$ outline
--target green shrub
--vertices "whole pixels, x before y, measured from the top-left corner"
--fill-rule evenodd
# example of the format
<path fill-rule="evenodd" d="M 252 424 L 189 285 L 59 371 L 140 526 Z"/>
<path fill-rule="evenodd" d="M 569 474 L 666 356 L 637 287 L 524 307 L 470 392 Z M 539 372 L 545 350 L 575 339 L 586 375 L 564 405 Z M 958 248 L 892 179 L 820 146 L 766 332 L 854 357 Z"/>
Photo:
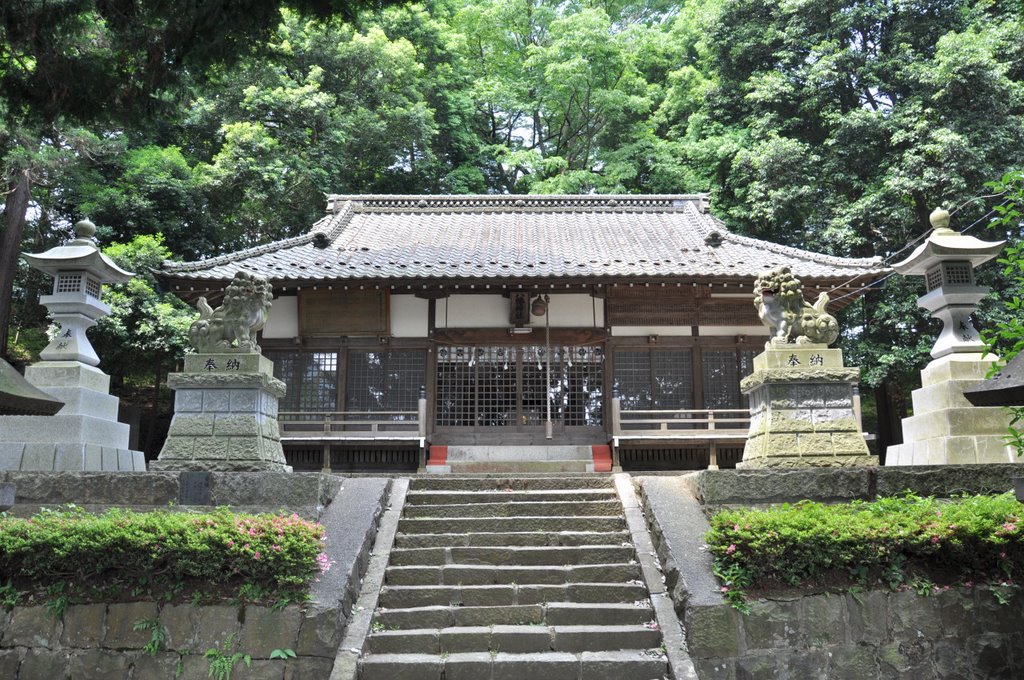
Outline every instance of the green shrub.
<path fill-rule="evenodd" d="M 705 537 L 715 562 L 714 571 L 723 581 L 722 591 L 733 604 L 743 609 L 743 589 L 770 589 L 788 586 L 863 586 L 881 583 L 891 588 L 912 587 L 922 593 L 925 584 L 988 581 L 1005 588 L 1015 586 L 1014 579 L 1024 562 L 1024 545 L 1020 523 L 1024 508 L 1010 493 L 996 496 L 966 496 L 946 502 L 907 494 L 870 502 L 827 505 L 807 501 L 764 509 L 722 510 L 711 519 L 712 530 Z"/>
<path fill-rule="evenodd" d="M 30 594 L 51 593 L 42 597 L 50 600 L 54 584 L 61 584 L 61 597 L 77 601 L 123 597 L 187 598 L 190 591 L 214 598 L 237 592 L 258 592 L 272 599 L 302 599 L 310 582 L 329 566 L 322 547 L 323 529 L 318 524 L 301 519 L 297 515 L 235 514 L 223 508 L 205 515 L 162 511 L 142 513 L 116 509 L 97 516 L 71 506 L 60 510 L 45 510 L 28 519 L 0 516 L 0 580 Z"/>

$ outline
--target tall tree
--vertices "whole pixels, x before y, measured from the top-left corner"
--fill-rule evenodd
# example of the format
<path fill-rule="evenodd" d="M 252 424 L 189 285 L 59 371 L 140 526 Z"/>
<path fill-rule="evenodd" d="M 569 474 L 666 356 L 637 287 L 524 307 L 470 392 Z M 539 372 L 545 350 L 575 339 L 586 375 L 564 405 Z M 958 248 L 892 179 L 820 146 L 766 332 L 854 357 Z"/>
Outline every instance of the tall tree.
<path fill-rule="evenodd" d="M 45 177 L 53 154 L 68 151 L 75 127 L 86 125 L 132 125 L 157 115 L 174 102 L 174 88 L 186 76 L 201 77 L 211 65 L 226 63 L 265 39 L 279 22 L 279 7 L 284 4 L 322 17 L 336 11 L 353 17 L 359 3 L 342 0 L 294 0 L 271 2 L 260 0 L 187 0 L 179 3 L 160 0 L 8 0 L 0 5 L 0 149 L 4 186 L 4 228 L 0 235 L 0 355 L 5 355 L 12 288 L 26 215 L 32 200 L 32 188 Z"/>
<path fill-rule="evenodd" d="M 670 78 L 673 87 L 658 113 L 668 136 L 681 139 L 685 155 L 714 193 L 718 213 L 739 230 L 776 241 L 844 255 L 879 256 L 890 261 L 909 254 L 901 249 L 929 229 L 928 214 L 939 205 L 958 209 L 953 226 L 966 229 L 987 213 L 992 203 L 967 201 L 1024 157 L 1023 22 L 1013 3 L 966 0 L 893 2 L 889 0 L 834 0 L 782 3 L 759 0 L 721 0 L 699 9 L 690 1 L 676 19 L 672 30 L 693 46 Z M 914 341 L 931 323 L 916 306 L 914 287 L 893 279 L 850 312 L 847 347 L 864 362 L 866 383 L 877 389 L 880 413 L 889 407 L 896 422 L 929 344 Z"/>

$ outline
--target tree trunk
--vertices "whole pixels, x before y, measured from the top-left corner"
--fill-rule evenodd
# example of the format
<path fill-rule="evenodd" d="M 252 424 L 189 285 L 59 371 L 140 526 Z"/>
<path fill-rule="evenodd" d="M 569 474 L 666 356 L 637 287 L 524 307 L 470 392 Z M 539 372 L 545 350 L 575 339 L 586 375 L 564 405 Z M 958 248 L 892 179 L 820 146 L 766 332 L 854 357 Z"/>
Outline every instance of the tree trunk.
<path fill-rule="evenodd" d="M 880 463 L 884 464 L 886 450 L 889 446 L 903 443 L 902 424 L 902 419 L 906 414 L 906 402 L 898 386 L 884 382 L 875 388 L 875 392 L 878 424 L 877 440 Z"/>
<path fill-rule="evenodd" d="M 25 169 L 18 172 L 9 185 L 5 208 L 6 226 L 0 236 L 0 357 L 6 357 L 8 348 L 8 334 L 12 305 L 13 282 L 17 271 L 23 231 L 30 198 L 31 183 L 29 170 Z"/>
<path fill-rule="evenodd" d="M 146 439 L 143 449 L 148 457 L 154 446 L 156 426 L 159 418 L 160 410 L 160 391 L 162 379 L 162 362 L 157 360 L 154 370 L 154 379 L 152 403 L 151 413 L 146 434 Z"/>

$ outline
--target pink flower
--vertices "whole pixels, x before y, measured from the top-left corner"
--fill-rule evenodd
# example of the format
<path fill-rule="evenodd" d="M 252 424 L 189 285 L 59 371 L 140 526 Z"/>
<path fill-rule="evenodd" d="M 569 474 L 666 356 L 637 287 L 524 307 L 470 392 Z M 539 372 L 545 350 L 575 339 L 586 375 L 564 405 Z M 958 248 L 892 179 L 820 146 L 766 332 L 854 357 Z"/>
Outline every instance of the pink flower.
<path fill-rule="evenodd" d="M 736 531 L 740 531 L 741 528 L 739 524 L 734 524 L 733 530 Z"/>
<path fill-rule="evenodd" d="M 933 535 L 931 538 L 931 544 L 935 544 L 939 543 L 940 539 L 937 535 Z"/>
<path fill-rule="evenodd" d="M 737 550 L 737 546 L 734 544 L 730 544 L 727 549 L 726 552 L 727 556 L 732 554 Z"/>
<path fill-rule="evenodd" d="M 1007 532 L 1011 532 L 1015 530 L 1016 528 L 1015 524 L 1013 523 L 1004 523 L 1002 526 L 1003 530 Z"/>
<path fill-rule="evenodd" d="M 261 557 L 261 553 L 260 551 L 256 551 L 253 556 L 253 557 L 255 560 L 259 560 Z"/>
<path fill-rule="evenodd" d="M 325 552 L 321 552 L 316 558 L 317 565 L 321 573 L 325 573 L 329 570 L 333 563 Z"/>
<path fill-rule="evenodd" d="M 727 586 L 722 586 L 721 588 L 721 592 L 723 593 L 727 593 L 729 591 L 729 587 Z"/>
<path fill-rule="evenodd" d="M 230 549 L 230 547 L 234 547 L 235 544 L 233 540 L 229 540 L 227 543 L 227 545 Z"/>

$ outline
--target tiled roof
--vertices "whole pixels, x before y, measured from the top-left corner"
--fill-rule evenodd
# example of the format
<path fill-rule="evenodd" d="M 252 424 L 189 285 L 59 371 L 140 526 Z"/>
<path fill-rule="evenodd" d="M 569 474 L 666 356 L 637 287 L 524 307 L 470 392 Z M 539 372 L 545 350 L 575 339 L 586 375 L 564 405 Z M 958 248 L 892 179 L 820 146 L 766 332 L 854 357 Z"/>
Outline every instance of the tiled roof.
<path fill-rule="evenodd" d="M 313 226 L 308 234 L 210 259 L 188 263 L 164 263 L 162 275 L 177 280 L 228 280 L 238 271 L 257 273 L 277 282 L 385 280 L 441 281 L 455 279 L 596 279 L 629 277 L 750 278 L 767 269 L 788 264 L 797 276 L 824 279 L 871 277 L 887 271 L 877 259 L 853 259 L 828 256 L 732 234 L 708 212 L 708 199 L 705 195 L 645 196 L 366 196 L 329 196 L 329 214 Z"/>

